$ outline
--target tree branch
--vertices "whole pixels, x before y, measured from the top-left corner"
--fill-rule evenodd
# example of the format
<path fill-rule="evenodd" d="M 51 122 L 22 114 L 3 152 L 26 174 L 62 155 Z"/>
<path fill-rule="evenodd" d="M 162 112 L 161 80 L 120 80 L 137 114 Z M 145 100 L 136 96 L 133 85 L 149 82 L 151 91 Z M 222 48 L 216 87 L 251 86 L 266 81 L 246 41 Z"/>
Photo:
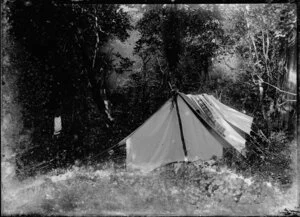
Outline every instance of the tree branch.
<path fill-rule="evenodd" d="M 162 67 L 158 58 L 156 57 L 160 70 L 164 75 L 165 73 L 162 69 Z"/>
<path fill-rule="evenodd" d="M 265 58 L 265 62 L 266 64 L 267 57 L 266 56 L 265 43 L 264 34 L 264 30 L 261 31 L 262 35 L 262 45 L 263 47 L 262 48 L 263 54 Z"/>
<path fill-rule="evenodd" d="M 259 60 L 258 55 L 257 49 L 256 46 L 254 37 L 251 35 L 250 36 L 251 40 L 254 47 L 255 52 L 257 60 Z"/>
<path fill-rule="evenodd" d="M 278 104 L 278 108 L 279 107 L 289 102 L 296 102 L 298 100 L 286 100 L 286 101 L 280 104 Z"/>
<path fill-rule="evenodd" d="M 269 83 L 264 81 L 259 75 L 255 75 L 260 79 L 260 81 L 276 89 L 280 92 L 288 94 L 295 96 L 296 96 L 298 95 L 287 91 L 282 90 L 275 86 Z"/>

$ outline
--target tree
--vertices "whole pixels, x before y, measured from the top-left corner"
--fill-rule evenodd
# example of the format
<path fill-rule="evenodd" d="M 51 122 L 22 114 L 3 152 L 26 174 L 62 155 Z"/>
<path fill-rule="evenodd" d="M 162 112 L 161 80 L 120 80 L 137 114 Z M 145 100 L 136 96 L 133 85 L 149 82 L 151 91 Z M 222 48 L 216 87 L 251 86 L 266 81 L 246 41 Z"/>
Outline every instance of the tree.
<path fill-rule="evenodd" d="M 229 33 L 232 37 L 230 43 L 234 45 L 231 47 L 243 60 L 244 64 L 244 68 L 251 76 L 250 82 L 257 87 L 258 100 L 252 99 L 257 105 L 259 119 L 262 117 L 266 124 L 266 135 L 271 132 L 273 127 L 280 128 L 280 125 L 270 124 L 277 118 L 285 102 L 286 96 L 294 95 L 282 91 L 286 88 L 287 78 L 290 70 L 287 70 L 288 52 L 288 36 L 294 33 L 296 17 L 293 5 L 286 4 L 284 5 L 275 4 L 270 4 L 266 5 L 250 5 L 246 6 L 236 13 L 233 23 L 235 27 Z"/>
<path fill-rule="evenodd" d="M 291 47 L 289 45 L 289 36 L 294 35 L 296 18 L 294 5 L 290 4 L 268 4 L 264 5 L 246 5 L 230 8 L 224 21 L 227 22 L 224 29 L 228 39 L 222 51 L 229 56 L 232 53 L 238 54 L 242 60 L 243 64 L 241 68 L 231 68 L 238 74 L 236 82 L 226 86 L 226 91 L 222 91 L 224 95 L 231 99 L 230 105 L 234 105 L 243 104 L 246 111 L 254 117 L 254 122 L 251 133 L 247 140 L 247 147 L 248 151 L 247 156 L 253 167 L 263 172 L 270 177 L 278 176 L 281 177 L 291 175 L 289 166 L 290 158 L 286 129 L 282 125 L 282 110 L 284 105 L 291 105 L 288 109 L 295 111 L 295 103 L 293 106 L 295 99 L 295 89 L 287 88 L 289 83 L 288 78 L 293 69 L 289 64 L 292 58 Z M 294 125 L 291 118 L 288 125 Z"/>
<path fill-rule="evenodd" d="M 164 6 L 166 7 L 156 7 L 146 11 L 143 17 L 138 23 L 136 28 L 140 31 L 141 37 L 138 41 L 135 50 L 143 59 L 145 73 L 151 72 L 160 82 L 160 89 L 164 89 L 168 88 L 168 82 L 175 84 L 182 91 L 188 91 L 195 90 L 195 85 L 188 83 L 192 80 L 196 83 L 209 78 L 208 73 L 208 69 L 211 59 L 216 53 L 223 39 L 221 25 L 218 20 L 219 18 L 215 12 L 201 8 L 191 9 L 184 7 Z M 192 64 L 193 68 L 189 68 Z"/>
<path fill-rule="evenodd" d="M 20 46 L 20 51 L 18 66 L 23 72 L 19 79 L 20 99 L 23 105 L 25 127 L 34 130 L 33 136 L 33 145 L 40 147 L 23 159 L 31 159 L 32 154 L 37 155 L 34 159 L 42 161 L 45 151 L 52 152 L 54 156 L 65 151 L 60 158 L 70 158 L 70 156 L 83 157 L 79 150 L 84 151 L 88 155 L 92 152 L 101 148 L 94 146 L 99 142 L 91 125 L 95 126 L 98 130 L 106 135 L 101 138 L 108 138 L 102 141 L 102 148 L 107 145 L 110 129 L 106 127 L 106 121 L 109 125 L 111 119 L 108 113 L 109 91 L 106 84 L 107 77 L 112 69 L 116 67 L 108 55 L 101 50 L 110 39 L 117 38 L 123 41 L 129 36 L 127 30 L 131 29 L 129 17 L 118 5 L 108 4 L 59 4 L 55 1 L 33 1 L 11 1 L 10 6 L 11 34 Z M 53 117 L 57 115 L 61 115 L 63 119 L 63 127 L 64 133 L 57 143 L 52 139 Z M 48 154 L 50 160 L 52 155 Z"/>

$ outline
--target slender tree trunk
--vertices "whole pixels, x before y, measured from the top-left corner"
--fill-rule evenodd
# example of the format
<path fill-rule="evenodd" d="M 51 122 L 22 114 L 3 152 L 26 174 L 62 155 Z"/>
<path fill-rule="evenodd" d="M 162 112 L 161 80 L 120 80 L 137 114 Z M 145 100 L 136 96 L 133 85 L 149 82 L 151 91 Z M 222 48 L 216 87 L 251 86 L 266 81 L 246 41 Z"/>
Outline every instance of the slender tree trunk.
<path fill-rule="evenodd" d="M 298 162 L 297 167 L 297 180 L 300 180 L 300 162 L 299 164 L 300 156 L 300 116 L 299 112 L 300 110 L 300 84 L 300 77 L 298 72 L 296 76 L 297 78 L 297 88 L 296 86 L 297 98 L 296 111 L 297 112 L 296 117 L 296 125 L 294 133 L 297 135 L 297 157 L 296 162 Z M 300 207 L 300 187 L 298 183 L 298 195 L 297 199 L 298 205 L 297 203 L 299 209 Z M 298 54 L 298 62 L 297 60 L 295 64 L 297 68 L 298 66 L 298 71 L 300 68 L 300 57 Z M 297 45 L 294 52 L 297 53 L 299 52 L 298 47 Z M 300 42 L 300 37 L 297 37 L 297 44 L 299 44 Z M 298 19 L 298 30 L 299 28 L 299 18 Z M 296 56 L 295 59 L 296 61 Z M 297 15 L 299 16 L 299 14 Z"/>

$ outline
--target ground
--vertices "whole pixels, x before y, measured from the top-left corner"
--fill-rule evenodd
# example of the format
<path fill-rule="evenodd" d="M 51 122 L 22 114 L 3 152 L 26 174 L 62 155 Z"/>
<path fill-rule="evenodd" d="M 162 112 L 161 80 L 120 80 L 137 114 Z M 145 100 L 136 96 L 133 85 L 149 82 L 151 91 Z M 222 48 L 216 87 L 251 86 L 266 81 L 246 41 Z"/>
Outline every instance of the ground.
<path fill-rule="evenodd" d="M 276 215 L 286 208 L 293 209 L 296 205 L 296 186 L 283 190 L 274 183 L 266 182 L 254 177 L 245 177 L 225 167 L 217 169 L 210 166 L 201 167 L 191 164 L 175 164 L 163 167 L 150 173 L 144 174 L 140 172 L 127 171 L 123 168 L 117 168 L 112 164 L 68 168 L 63 170 L 54 170 L 47 174 L 39 175 L 21 182 L 17 181 L 2 182 L 3 186 L 2 190 L 2 210 L 4 214 L 24 214 L 83 215 L 91 214 L 104 215 L 126 215 L 130 214 L 143 215 L 151 214 L 178 215 Z"/>

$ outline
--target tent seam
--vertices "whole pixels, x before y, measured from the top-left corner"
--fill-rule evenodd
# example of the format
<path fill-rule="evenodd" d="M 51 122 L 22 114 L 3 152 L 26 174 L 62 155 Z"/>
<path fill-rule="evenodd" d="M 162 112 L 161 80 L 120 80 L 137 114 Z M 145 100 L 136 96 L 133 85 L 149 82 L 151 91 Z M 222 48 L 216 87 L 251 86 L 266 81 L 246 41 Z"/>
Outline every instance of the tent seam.
<path fill-rule="evenodd" d="M 183 132 L 181 119 L 179 109 L 177 100 L 178 96 L 178 93 L 175 100 L 176 110 L 177 116 L 179 124 L 180 132 L 181 139 L 183 146 L 184 154 L 186 158 L 187 156 L 187 150 L 184 137 L 184 133 Z"/>

